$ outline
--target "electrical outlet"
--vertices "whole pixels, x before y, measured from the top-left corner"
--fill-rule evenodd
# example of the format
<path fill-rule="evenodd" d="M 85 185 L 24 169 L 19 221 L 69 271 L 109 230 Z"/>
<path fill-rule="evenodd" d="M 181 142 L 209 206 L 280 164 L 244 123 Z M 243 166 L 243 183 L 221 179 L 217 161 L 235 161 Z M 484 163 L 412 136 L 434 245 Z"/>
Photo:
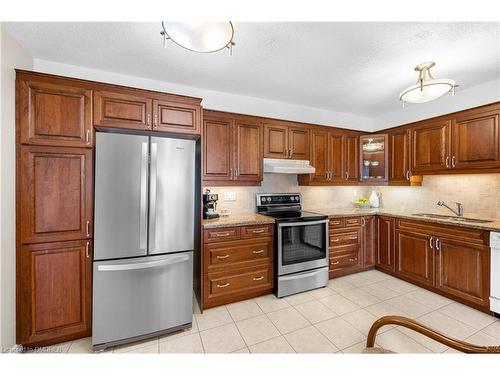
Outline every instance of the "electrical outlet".
<path fill-rule="evenodd" d="M 236 201 L 236 193 L 234 192 L 224 192 L 224 201 Z"/>

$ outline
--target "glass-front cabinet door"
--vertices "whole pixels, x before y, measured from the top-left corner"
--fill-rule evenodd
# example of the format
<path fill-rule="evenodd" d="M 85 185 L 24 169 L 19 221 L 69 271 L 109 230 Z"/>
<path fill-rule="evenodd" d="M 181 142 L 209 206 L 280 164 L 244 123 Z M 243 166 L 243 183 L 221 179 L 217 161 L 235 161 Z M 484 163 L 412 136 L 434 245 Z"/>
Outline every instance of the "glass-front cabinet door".
<path fill-rule="evenodd" d="M 388 138 L 386 134 L 362 136 L 360 138 L 360 160 L 361 182 L 384 182 L 388 180 L 388 151 L 387 147 L 388 143 L 387 140 Z"/>

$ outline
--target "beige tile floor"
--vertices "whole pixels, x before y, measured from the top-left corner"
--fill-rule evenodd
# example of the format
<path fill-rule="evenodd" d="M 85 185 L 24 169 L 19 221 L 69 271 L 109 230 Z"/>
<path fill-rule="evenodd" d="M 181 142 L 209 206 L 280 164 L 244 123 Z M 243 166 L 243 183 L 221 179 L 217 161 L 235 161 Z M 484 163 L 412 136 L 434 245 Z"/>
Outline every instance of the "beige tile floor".
<path fill-rule="evenodd" d="M 202 315 L 197 309 L 193 316 L 193 326 L 190 330 L 111 349 L 105 352 L 112 353 L 360 353 L 365 346 L 366 336 L 371 325 L 378 317 L 391 314 L 411 317 L 450 336 L 479 345 L 500 345 L 500 320 L 438 295 L 375 270 L 330 280 L 328 287 L 280 299 L 270 295 L 206 310 Z M 382 328 L 377 337 L 377 345 L 394 351 L 406 353 L 457 353 L 453 350 L 404 328 L 388 326 Z M 60 353 L 91 353 L 90 337 L 58 345 Z"/>

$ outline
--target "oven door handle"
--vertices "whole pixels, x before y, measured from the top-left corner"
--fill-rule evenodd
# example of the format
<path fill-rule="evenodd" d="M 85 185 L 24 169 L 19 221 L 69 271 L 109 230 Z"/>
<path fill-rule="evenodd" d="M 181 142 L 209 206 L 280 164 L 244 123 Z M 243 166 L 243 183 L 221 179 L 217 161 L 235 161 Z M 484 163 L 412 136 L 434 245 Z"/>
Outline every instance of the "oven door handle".
<path fill-rule="evenodd" d="M 287 227 L 300 226 L 304 226 L 322 224 L 328 224 L 328 219 L 323 219 L 325 220 L 309 221 L 304 221 L 285 223 L 278 223 L 278 228 Z"/>
<path fill-rule="evenodd" d="M 283 276 L 279 276 L 280 281 L 296 280 L 304 278 L 313 276 L 326 271 L 323 270 L 325 269 L 320 269 L 314 272 L 307 272 L 293 275 Z"/>

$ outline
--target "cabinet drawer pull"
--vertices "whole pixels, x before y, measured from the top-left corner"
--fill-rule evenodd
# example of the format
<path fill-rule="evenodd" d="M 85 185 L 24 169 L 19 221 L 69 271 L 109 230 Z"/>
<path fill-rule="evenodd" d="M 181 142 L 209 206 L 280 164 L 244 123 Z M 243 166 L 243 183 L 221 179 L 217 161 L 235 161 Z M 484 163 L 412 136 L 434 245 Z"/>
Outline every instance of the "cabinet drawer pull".
<path fill-rule="evenodd" d="M 86 132 L 86 143 L 89 144 L 90 142 L 90 129 L 87 129 Z"/>
<path fill-rule="evenodd" d="M 86 258 L 90 258 L 90 243 L 88 240 L 86 243 Z"/>
<path fill-rule="evenodd" d="M 349 261 L 352 262 L 357 261 L 357 258 L 350 258 Z"/>
<path fill-rule="evenodd" d="M 445 160 L 445 164 L 446 168 L 450 168 L 449 159 L 448 155 Z"/>
<path fill-rule="evenodd" d="M 329 241 L 333 242 L 339 242 L 340 240 L 340 238 L 336 237 L 338 238 L 334 238 Z"/>
<path fill-rule="evenodd" d="M 410 172 L 408 169 L 406 172 L 406 180 L 410 180 Z"/>
<path fill-rule="evenodd" d="M 261 277 L 255 277 L 254 276 L 253 281 L 259 281 L 264 279 L 264 276 L 259 276 Z"/>
<path fill-rule="evenodd" d="M 340 263 L 340 261 L 335 261 L 337 262 L 331 262 L 332 265 L 336 265 Z"/>
<path fill-rule="evenodd" d="M 149 127 L 151 123 L 151 114 L 147 114 L 147 126 Z"/>
<path fill-rule="evenodd" d="M 156 113 L 154 116 L 154 128 L 156 129 L 158 125 L 158 116 Z"/>
<path fill-rule="evenodd" d="M 356 240 L 359 238 L 356 236 L 350 236 L 348 237 L 347 238 L 347 239 L 352 240 Z"/>
<path fill-rule="evenodd" d="M 219 259 L 225 259 L 229 257 L 231 255 L 227 254 L 225 255 L 221 255 L 223 256 L 217 255 L 216 258 Z"/>
<path fill-rule="evenodd" d="M 253 250 L 252 253 L 255 254 L 260 254 L 264 253 L 264 250 Z"/>
<path fill-rule="evenodd" d="M 346 221 L 348 222 L 346 223 L 352 224 L 356 224 L 358 223 L 358 219 L 351 219 Z"/>
<path fill-rule="evenodd" d="M 227 283 L 223 284 L 217 284 L 216 287 L 219 288 L 225 288 L 231 285 L 229 284 L 231 283 Z"/>
<path fill-rule="evenodd" d="M 433 243 L 434 239 L 432 236 L 429 238 L 429 245 L 431 249 L 434 249 Z"/>
<path fill-rule="evenodd" d="M 227 232 L 223 233 L 216 233 L 215 235 L 218 237 L 226 237 L 231 235 L 231 233 L 230 232 Z"/>
<path fill-rule="evenodd" d="M 333 225 L 340 225 L 341 222 L 339 221 L 331 221 L 329 222 Z"/>
<path fill-rule="evenodd" d="M 86 236 L 89 237 L 90 235 L 90 221 L 86 221 Z"/>
<path fill-rule="evenodd" d="M 438 237 L 435 242 L 435 246 L 436 250 L 441 250 L 441 245 L 440 240 Z"/>
<path fill-rule="evenodd" d="M 257 230 L 253 230 L 252 233 L 256 234 L 265 232 L 265 229 L 261 229 Z"/>
<path fill-rule="evenodd" d="M 451 164 L 452 168 L 455 168 L 456 164 L 456 158 L 454 155 L 451 160 Z"/>

